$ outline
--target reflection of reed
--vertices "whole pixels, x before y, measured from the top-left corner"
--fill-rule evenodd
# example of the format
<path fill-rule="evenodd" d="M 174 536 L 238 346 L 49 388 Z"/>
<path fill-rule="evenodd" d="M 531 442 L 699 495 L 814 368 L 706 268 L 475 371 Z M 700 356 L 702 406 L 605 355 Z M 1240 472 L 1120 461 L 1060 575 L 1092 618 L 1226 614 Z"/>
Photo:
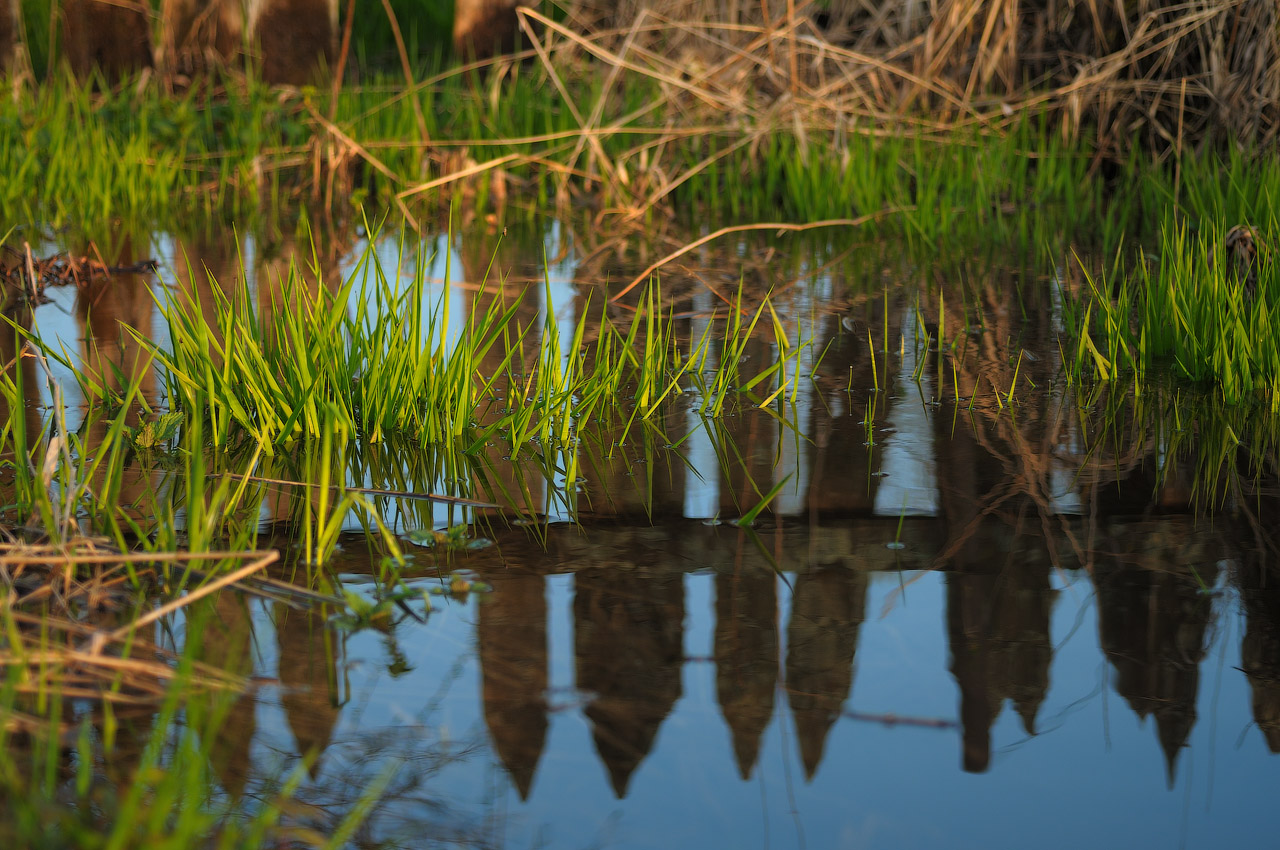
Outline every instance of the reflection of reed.
<path fill-rule="evenodd" d="M 548 686 L 547 604 L 544 577 L 517 573 L 492 573 L 490 577 L 494 593 L 480 605 L 477 629 L 484 715 L 496 752 L 512 778 L 521 799 L 527 799 L 544 745 L 548 724 L 545 694 Z"/>
<path fill-rule="evenodd" d="M 478 322 L 492 311 L 503 313 L 513 310 L 512 325 L 530 329 L 522 348 L 517 333 L 507 334 L 485 352 L 478 368 L 487 376 L 500 375 L 511 356 L 510 367 L 518 373 L 532 369 L 536 363 L 536 347 L 529 341 L 538 339 L 541 330 L 538 324 L 538 293 L 532 284 L 511 282 L 508 277 L 514 272 L 513 247 L 498 245 L 492 254 L 485 238 L 463 240 L 460 250 L 463 295 L 468 319 Z M 547 482 L 535 474 L 527 476 L 520 463 L 504 460 L 512 454 L 512 446 L 499 440 L 480 448 L 483 459 L 478 465 L 486 474 L 485 479 L 476 481 L 477 490 L 524 513 L 536 516 L 547 510 Z M 499 406 L 481 406 L 478 418 L 480 426 L 492 426 L 500 417 Z M 456 289 L 445 297 L 453 297 Z"/>
<path fill-rule="evenodd" d="M 118 394 L 134 381 L 140 381 L 140 396 L 151 404 L 156 402 L 156 378 L 144 348 L 126 328 L 133 328 L 144 339 L 153 339 L 152 323 L 155 307 L 148 275 L 118 272 L 111 275 L 93 275 L 86 278 L 76 298 L 76 314 L 81 324 L 83 345 L 82 358 L 85 371 Z M 140 259 L 131 238 L 122 240 L 119 251 L 106 257 L 108 266 L 131 266 Z M 137 423 L 136 411 L 129 412 L 131 425 Z"/>
<path fill-rule="evenodd" d="M 1160 526 L 1145 535 L 1128 526 L 1124 532 L 1129 551 L 1143 554 L 1100 562 L 1093 575 L 1098 595 L 1100 644 L 1115 670 L 1114 687 L 1141 719 L 1154 714 L 1160 743 L 1165 755 L 1169 787 L 1173 787 L 1178 753 L 1186 743 L 1197 718 L 1196 704 L 1200 661 L 1204 658 L 1206 634 L 1212 613 L 1211 599 L 1201 592 L 1202 584 L 1213 586 L 1217 567 L 1201 568 L 1198 575 L 1191 564 L 1205 564 L 1184 546 L 1171 545 L 1159 537 Z"/>
<path fill-rule="evenodd" d="M 627 570 L 615 564 L 581 571 L 575 578 L 574 621 L 577 688 L 593 696 L 585 713 L 593 725 L 596 748 L 609 774 L 617 798 L 624 798 L 632 773 L 650 750 L 659 727 L 680 696 L 683 655 L 684 587 L 682 574 L 663 575 Z"/>
<path fill-rule="evenodd" d="M 342 285 L 341 259 L 352 243 L 353 236 L 348 228 L 339 226 L 311 231 L 305 223 L 295 223 L 281 235 L 260 237 L 258 244 L 260 252 L 254 272 L 259 318 L 262 327 L 270 327 L 278 314 L 303 309 L 312 300 L 335 295 Z M 266 500 L 265 516 L 272 521 L 288 521 L 300 515 L 307 500 L 316 498 L 304 488 L 271 489 Z M 297 479 L 318 480 L 317 472 L 290 470 L 279 477 Z M 227 279 L 218 278 L 214 277 L 225 291 L 243 284 L 231 273 Z M 224 260 L 226 243 L 212 256 L 220 265 Z M 271 346 L 280 344 L 280 338 L 267 333 L 264 344 Z"/>
<path fill-rule="evenodd" d="M 989 519 L 1020 527 L 1026 522 L 1033 523 L 1053 565 L 1071 567 L 1088 558 L 1062 505 L 1074 501 L 1075 477 L 1062 472 L 1075 469 L 1076 458 L 1071 457 L 1079 436 L 1068 394 L 1043 391 L 1054 387 L 1059 367 L 1058 358 L 1043 353 L 1056 351 L 1055 306 L 1047 287 L 1021 292 L 1020 310 L 1009 309 L 1009 293 L 1017 282 L 994 271 L 946 292 L 944 316 L 925 308 L 928 323 L 937 323 L 947 345 L 957 344 L 936 378 L 939 396 L 960 398 L 957 404 L 969 407 L 967 421 L 934 416 L 940 502 L 947 522 L 948 541 L 938 559 L 939 565 L 975 563 L 985 557 L 976 537 Z M 970 318 L 976 304 L 982 327 L 978 328 Z M 1016 408 L 1009 407 L 1009 392 L 1019 401 Z"/>
<path fill-rule="evenodd" d="M 302 297 L 317 298 L 323 291 L 333 296 L 343 284 L 340 262 L 352 242 L 352 236 L 345 228 L 312 233 L 300 225 L 294 231 L 287 231 L 276 239 L 264 239 L 259 243 L 261 252 L 255 272 L 260 318 L 264 326 L 270 326 L 277 312 L 299 308 Z"/>
<path fill-rule="evenodd" d="M 956 571 L 947 575 L 947 620 L 952 662 L 951 669 L 960 691 L 964 770 L 983 773 L 990 765 L 991 730 L 1007 699 L 1012 700 L 1028 734 L 1035 734 L 1035 716 L 1048 691 L 1052 646 L 1050 635 L 1050 613 L 1056 593 L 1049 585 L 1050 565 L 1038 559 L 1034 562 L 1012 563 L 999 572 Z"/>
<path fill-rule="evenodd" d="M 144 401 L 154 408 L 158 404 L 157 378 L 148 353 L 131 331 L 135 331 L 144 339 L 153 339 L 153 320 L 155 308 L 149 275 L 118 272 L 113 274 L 87 276 L 77 294 L 76 311 L 82 344 L 81 360 L 84 370 L 118 397 L 131 385 L 138 384 L 138 396 L 124 412 L 126 424 L 134 428 L 140 424 L 142 408 L 135 402 Z M 125 468 L 116 484 L 108 482 L 109 464 L 98 468 L 93 484 L 100 493 L 119 487 L 116 499 L 122 510 L 145 525 L 154 519 L 149 509 L 135 506 L 145 505 L 159 478 L 158 474 L 140 466 Z M 112 423 L 102 416 L 94 415 L 89 418 L 84 440 L 90 453 L 96 455 L 104 444 Z M 132 238 L 124 238 L 117 251 L 105 257 L 107 266 L 128 267 L 143 259 L 135 249 Z"/>
<path fill-rule="evenodd" d="M 872 513 L 881 478 L 870 474 L 878 470 L 881 461 L 879 445 L 864 446 L 869 434 L 878 441 L 888 413 L 888 404 L 877 394 L 864 390 L 887 382 L 888 374 L 876 375 L 876 371 L 884 372 L 886 361 L 878 352 L 874 370 L 866 329 L 884 326 L 885 299 L 863 303 L 844 320 L 858 332 L 845 330 L 834 315 L 828 322 L 830 341 L 820 364 L 821 374 L 828 376 L 835 387 L 826 402 L 813 405 L 810 437 L 814 442 L 810 472 L 809 505 L 813 511 L 844 516 Z M 900 333 L 895 310 L 889 328 L 889 334 Z M 857 388 L 858 392 L 848 392 L 849 387 Z"/>
<path fill-rule="evenodd" d="M 868 577 L 866 572 L 837 565 L 816 567 L 797 576 L 787 634 L 786 685 L 795 722 L 801 757 L 807 778 L 812 779 L 822 759 L 826 738 L 851 690 L 858 633 L 864 617 Z"/>
<path fill-rule="evenodd" d="M 38 439 L 41 431 L 40 402 L 40 385 L 37 381 L 36 360 L 31 357 L 17 357 L 24 344 L 17 330 L 0 319 L 0 368 L 5 369 L 10 380 L 21 381 L 23 396 L 19 401 L 22 407 L 21 414 L 28 444 Z M 20 292 L 0 291 L 0 315 L 21 329 L 30 330 L 32 322 L 32 310 Z M 7 423 L 14 422 L 16 412 L 11 409 L 7 396 L 0 394 L 0 421 Z M 4 481 L 11 481 L 10 473 L 0 474 L 0 503 L 11 504 L 16 502 Z"/>
<path fill-rule="evenodd" d="M 172 273 L 181 298 L 191 304 L 198 304 L 202 316 L 215 340 L 222 341 L 217 318 L 218 299 L 215 292 L 227 295 L 237 294 L 244 285 L 244 270 L 241 263 L 241 248 L 233 230 L 227 229 L 191 237 L 175 236 L 174 256 Z"/>
<path fill-rule="evenodd" d="M 772 718 L 779 663 L 779 640 L 777 614 L 776 576 L 771 570 L 745 567 L 734 572 L 718 574 L 715 579 L 716 590 L 714 652 L 718 701 L 731 734 L 739 772 L 744 781 L 750 777 L 757 758 L 761 736 Z"/>

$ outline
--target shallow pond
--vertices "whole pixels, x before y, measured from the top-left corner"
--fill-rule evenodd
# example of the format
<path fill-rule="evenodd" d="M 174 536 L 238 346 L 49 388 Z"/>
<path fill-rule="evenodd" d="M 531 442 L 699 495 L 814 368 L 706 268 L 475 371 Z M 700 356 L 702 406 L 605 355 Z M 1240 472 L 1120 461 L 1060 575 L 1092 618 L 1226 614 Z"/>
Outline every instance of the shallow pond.
<path fill-rule="evenodd" d="M 487 510 L 377 496 L 377 503 L 414 554 L 404 581 L 418 595 L 361 629 L 323 605 L 305 610 L 224 593 L 202 624 L 205 660 L 255 674 L 214 748 L 214 770 L 229 796 L 259 794 L 289 765 L 309 759 L 301 800 L 322 808 L 345 808 L 391 766 L 391 785 L 356 839 L 361 846 L 594 847 L 908 847 L 1253 846 L 1278 823 L 1268 804 L 1280 764 L 1280 586 L 1274 577 L 1275 458 L 1220 457 L 1208 422 L 1191 429 L 1166 398 L 1081 396 L 1060 373 L 1063 274 L 1029 276 L 974 261 L 916 270 L 884 246 L 824 247 L 797 260 L 774 260 L 772 244 L 745 243 L 669 272 L 679 336 L 696 340 L 741 273 L 750 287 L 775 289 L 780 324 L 810 345 L 795 358 L 791 398 L 765 410 L 746 404 L 711 422 L 684 396 L 648 423 L 585 423 L 573 449 L 511 451 L 492 444 L 464 463 L 429 461 L 425 447 L 372 450 L 349 467 L 352 485 L 484 499 L 501 505 Z M 555 224 L 500 244 L 496 234 L 427 240 L 432 293 L 465 316 L 496 249 L 497 271 L 530 292 L 528 314 L 572 326 L 589 290 L 602 281 L 625 282 L 664 251 L 619 245 L 586 247 Z M 34 323 L 94 363 L 129 369 L 134 357 L 116 322 L 163 340 L 148 276 L 123 276 L 101 291 L 51 290 Z M 291 249 L 251 239 L 209 246 L 160 234 L 130 253 L 159 256 L 163 279 L 199 289 L 201 262 L 223 280 L 244 264 L 260 294 Z M 331 565 L 347 588 L 375 600 L 380 566 L 359 535 L 346 534 Z M 266 488 L 260 517 L 288 552 L 289 495 Z M 318 280 L 339 280 L 354 254 L 336 249 Z M 758 341 L 744 357 L 776 360 L 776 342 Z M 750 523 L 734 524 L 777 486 L 769 506 Z M 429 541 L 419 531 L 463 524 L 468 530 Z"/>

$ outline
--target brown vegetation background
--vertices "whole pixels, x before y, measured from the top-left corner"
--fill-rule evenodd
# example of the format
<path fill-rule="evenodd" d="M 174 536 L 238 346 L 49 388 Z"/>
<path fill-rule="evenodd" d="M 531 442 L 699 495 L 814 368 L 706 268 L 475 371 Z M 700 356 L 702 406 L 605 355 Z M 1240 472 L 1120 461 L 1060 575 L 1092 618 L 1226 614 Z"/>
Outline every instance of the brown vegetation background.
<path fill-rule="evenodd" d="M 941 124 L 1001 122 L 1028 107 L 1049 106 L 1067 136 L 1094 129 L 1103 152 L 1120 153 L 1136 140 L 1164 151 L 1204 139 L 1229 140 L 1249 146 L 1274 144 L 1280 122 L 1280 31 L 1275 0 L 993 0 L 828 0 L 573 0 L 569 28 L 625 60 L 711 90 L 713 100 L 738 99 L 758 105 L 761 95 L 789 98 L 790 107 L 824 115 L 830 121 L 924 115 Z"/>

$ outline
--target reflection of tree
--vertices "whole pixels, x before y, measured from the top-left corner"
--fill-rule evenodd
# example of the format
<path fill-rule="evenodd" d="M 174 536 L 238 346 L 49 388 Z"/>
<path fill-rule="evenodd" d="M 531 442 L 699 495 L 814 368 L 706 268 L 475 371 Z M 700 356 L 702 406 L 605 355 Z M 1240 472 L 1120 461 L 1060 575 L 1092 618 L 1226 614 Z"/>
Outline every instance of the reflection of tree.
<path fill-rule="evenodd" d="M 1050 567 L 1044 560 L 1007 563 L 1002 569 L 957 571 L 947 574 L 947 620 L 952 662 L 951 668 L 960 691 L 964 770 L 981 773 L 989 767 L 991 746 L 990 731 L 1007 698 L 1012 700 L 1028 734 L 1034 734 L 1036 714 L 1048 691 L 1052 646 L 1050 635 L 1050 613 L 1055 595 L 1049 584 Z"/>
<path fill-rule="evenodd" d="M 743 567 L 734 571 L 717 574 L 715 578 L 716 591 L 714 652 L 718 701 L 731 732 L 739 773 L 744 780 L 749 778 L 757 758 L 761 736 L 772 718 L 779 663 L 779 640 L 777 614 L 776 574 L 767 569 Z"/>
<path fill-rule="evenodd" d="M 937 376 L 937 395 L 949 398 L 958 393 L 956 417 L 934 415 L 939 494 L 949 536 L 938 563 L 970 563 L 983 556 L 975 538 L 989 520 L 1020 530 L 1025 522 L 1033 522 L 1053 565 L 1061 567 L 1088 560 L 1087 553 L 1056 503 L 1075 479 L 1058 475 L 1065 466 L 1075 469 L 1074 440 L 1077 431 L 1066 394 L 1054 390 L 1059 368 L 1056 356 L 1044 356 L 1043 352 L 1056 351 L 1053 304 L 1045 288 L 1021 290 L 1020 313 L 1009 305 L 1009 291 L 1016 283 L 995 272 L 945 292 L 945 314 L 927 313 L 930 324 L 937 322 L 945 347 L 955 343 L 955 350 L 943 364 L 945 372 Z M 1007 394 L 1013 387 L 1018 405 L 1001 407 L 995 393 Z M 974 324 L 975 305 L 982 327 Z M 1041 354 L 1024 356 L 1024 349 Z"/>
<path fill-rule="evenodd" d="M 313 777 L 319 774 L 321 760 L 331 743 L 341 710 L 338 676 L 341 648 L 334 630 L 329 627 L 323 609 L 297 610 L 281 604 L 276 606 L 275 626 L 278 645 L 278 673 L 282 688 L 281 703 L 294 736 L 298 755 L 315 757 L 310 769 Z"/>
<path fill-rule="evenodd" d="M 576 575 L 573 609 L 575 628 L 574 641 L 578 689 L 594 695 L 585 713 L 592 723 L 597 750 L 608 771 L 615 794 L 623 799 L 634 770 L 648 753 L 659 728 L 681 694 L 681 670 L 683 662 L 684 589 L 682 573 L 658 575 L 648 571 L 629 570 L 615 564 L 583 570 Z"/>
<path fill-rule="evenodd" d="M 149 13 L 142 4 L 121 3 L 116 0 L 64 0 L 60 17 L 63 24 L 63 51 L 74 73 L 81 78 L 86 78 L 97 68 L 108 82 L 113 82 L 121 77 L 152 65 Z"/>
<path fill-rule="evenodd" d="M 494 592 L 479 605 L 477 632 L 482 681 L 483 710 L 495 751 L 512 778 L 521 799 L 527 799 L 544 745 L 548 725 L 546 695 L 548 683 L 547 609 L 544 578 L 536 575 L 494 572 L 488 575 Z"/>
<path fill-rule="evenodd" d="M 188 634 L 199 634 L 198 660 L 217 668 L 248 677 L 253 671 L 253 631 L 248 601 L 239 593 L 225 592 L 196 604 L 196 608 L 188 612 Z M 210 705 L 229 703 L 226 709 L 225 720 L 219 724 L 216 735 L 210 745 L 210 761 L 224 789 L 232 799 L 239 800 L 244 793 L 248 779 L 252 775 L 251 746 L 256 727 L 257 696 L 249 690 L 232 696 L 220 693 L 211 694 L 202 701 Z"/>
<path fill-rule="evenodd" d="M 816 567 L 797 576 L 787 634 L 786 684 L 790 705 L 795 721 L 801 757 L 807 778 L 812 779 L 822 759 L 826 738 L 851 690 L 858 633 L 864 617 L 868 577 L 866 572 L 837 564 Z"/>
<path fill-rule="evenodd" d="M 1241 665 L 1251 685 L 1254 719 L 1263 735 L 1271 752 L 1280 754 L 1280 577 L 1255 565 L 1243 570 L 1241 576 L 1242 594 L 1247 620 L 1241 651 Z M 1278 506 L 1272 504 L 1272 517 Z"/>
<path fill-rule="evenodd" d="M 1142 719 L 1154 714 L 1160 743 L 1165 754 L 1168 782 L 1173 785 L 1179 751 L 1185 745 L 1195 724 L 1200 662 L 1206 652 L 1206 635 L 1212 615 L 1212 600 L 1201 589 L 1214 585 L 1218 569 L 1181 526 L 1168 527 L 1158 521 L 1141 530 L 1130 523 L 1116 530 L 1118 556 L 1101 559 L 1093 573 L 1098 596 L 1100 644 L 1115 670 L 1114 688 Z"/>
<path fill-rule="evenodd" d="M 144 340 L 153 338 L 152 321 L 155 310 L 149 275 L 122 272 L 109 275 L 88 275 L 79 291 L 76 301 L 77 318 L 81 324 L 83 345 L 82 358 L 85 371 L 118 395 L 132 382 L 139 381 L 141 398 L 152 404 L 156 403 L 155 375 L 144 348 L 126 328 L 133 328 Z M 142 258 L 136 250 L 132 238 L 123 238 L 117 252 L 110 252 L 105 259 L 108 266 L 129 267 Z M 130 411 L 131 424 L 137 424 L 137 410 Z"/>

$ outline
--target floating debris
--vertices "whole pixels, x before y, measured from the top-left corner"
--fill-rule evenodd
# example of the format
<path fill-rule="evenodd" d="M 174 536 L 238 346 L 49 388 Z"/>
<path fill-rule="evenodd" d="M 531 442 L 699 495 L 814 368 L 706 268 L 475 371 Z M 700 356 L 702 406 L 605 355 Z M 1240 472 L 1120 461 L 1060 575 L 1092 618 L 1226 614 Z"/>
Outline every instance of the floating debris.
<path fill-rule="evenodd" d="M 442 530 L 424 528 L 412 530 L 405 534 L 404 538 L 413 544 L 427 548 L 441 548 L 453 551 L 476 551 L 493 545 L 492 541 L 486 538 L 469 536 L 470 527 L 466 524 L 458 524 Z"/>
<path fill-rule="evenodd" d="M 122 552 L 99 538 L 80 538 L 63 543 L 34 545 L 18 542 L 0 543 L 0 602 L 5 628 L 0 643 L 0 670 L 20 693 L 59 695 L 122 704 L 158 704 L 166 698 L 169 684 L 184 675 L 174 651 L 156 642 L 153 623 L 219 590 L 231 587 L 250 592 L 259 572 L 279 558 L 275 551 L 167 552 Z M 163 605 L 144 606 L 140 588 L 162 586 L 165 578 L 160 566 L 180 566 L 187 577 L 198 582 Z M 202 688 L 240 690 L 248 684 L 243 677 L 204 663 L 194 663 L 185 684 Z M 225 566 L 216 574 L 195 569 L 193 563 Z"/>
<path fill-rule="evenodd" d="M 0 279 L 10 286 L 27 294 L 36 302 L 43 301 L 45 288 L 71 285 L 82 287 L 92 282 L 120 274 L 148 274 L 157 270 L 158 262 L 152 258 L 128 265 L 110 266 L 101 260 L 85 256 L 74 257 L 63 252 L 43 258 L 34 258 L 29 244 L 25 243 L 22 250 L 5 247 L 0 255 Z"/>
<path fill-rule="evenodd" d="M 451 573 L 443 579 L 442 584 L 432 586 L 428 592 L 438 595 L 451 595 L 455 597 L 464 597 L 470 593 L 488 593 L 493 591 L 492 586 L 480 580 L 478 574 L 470 570 L 459 570 Z"/>

